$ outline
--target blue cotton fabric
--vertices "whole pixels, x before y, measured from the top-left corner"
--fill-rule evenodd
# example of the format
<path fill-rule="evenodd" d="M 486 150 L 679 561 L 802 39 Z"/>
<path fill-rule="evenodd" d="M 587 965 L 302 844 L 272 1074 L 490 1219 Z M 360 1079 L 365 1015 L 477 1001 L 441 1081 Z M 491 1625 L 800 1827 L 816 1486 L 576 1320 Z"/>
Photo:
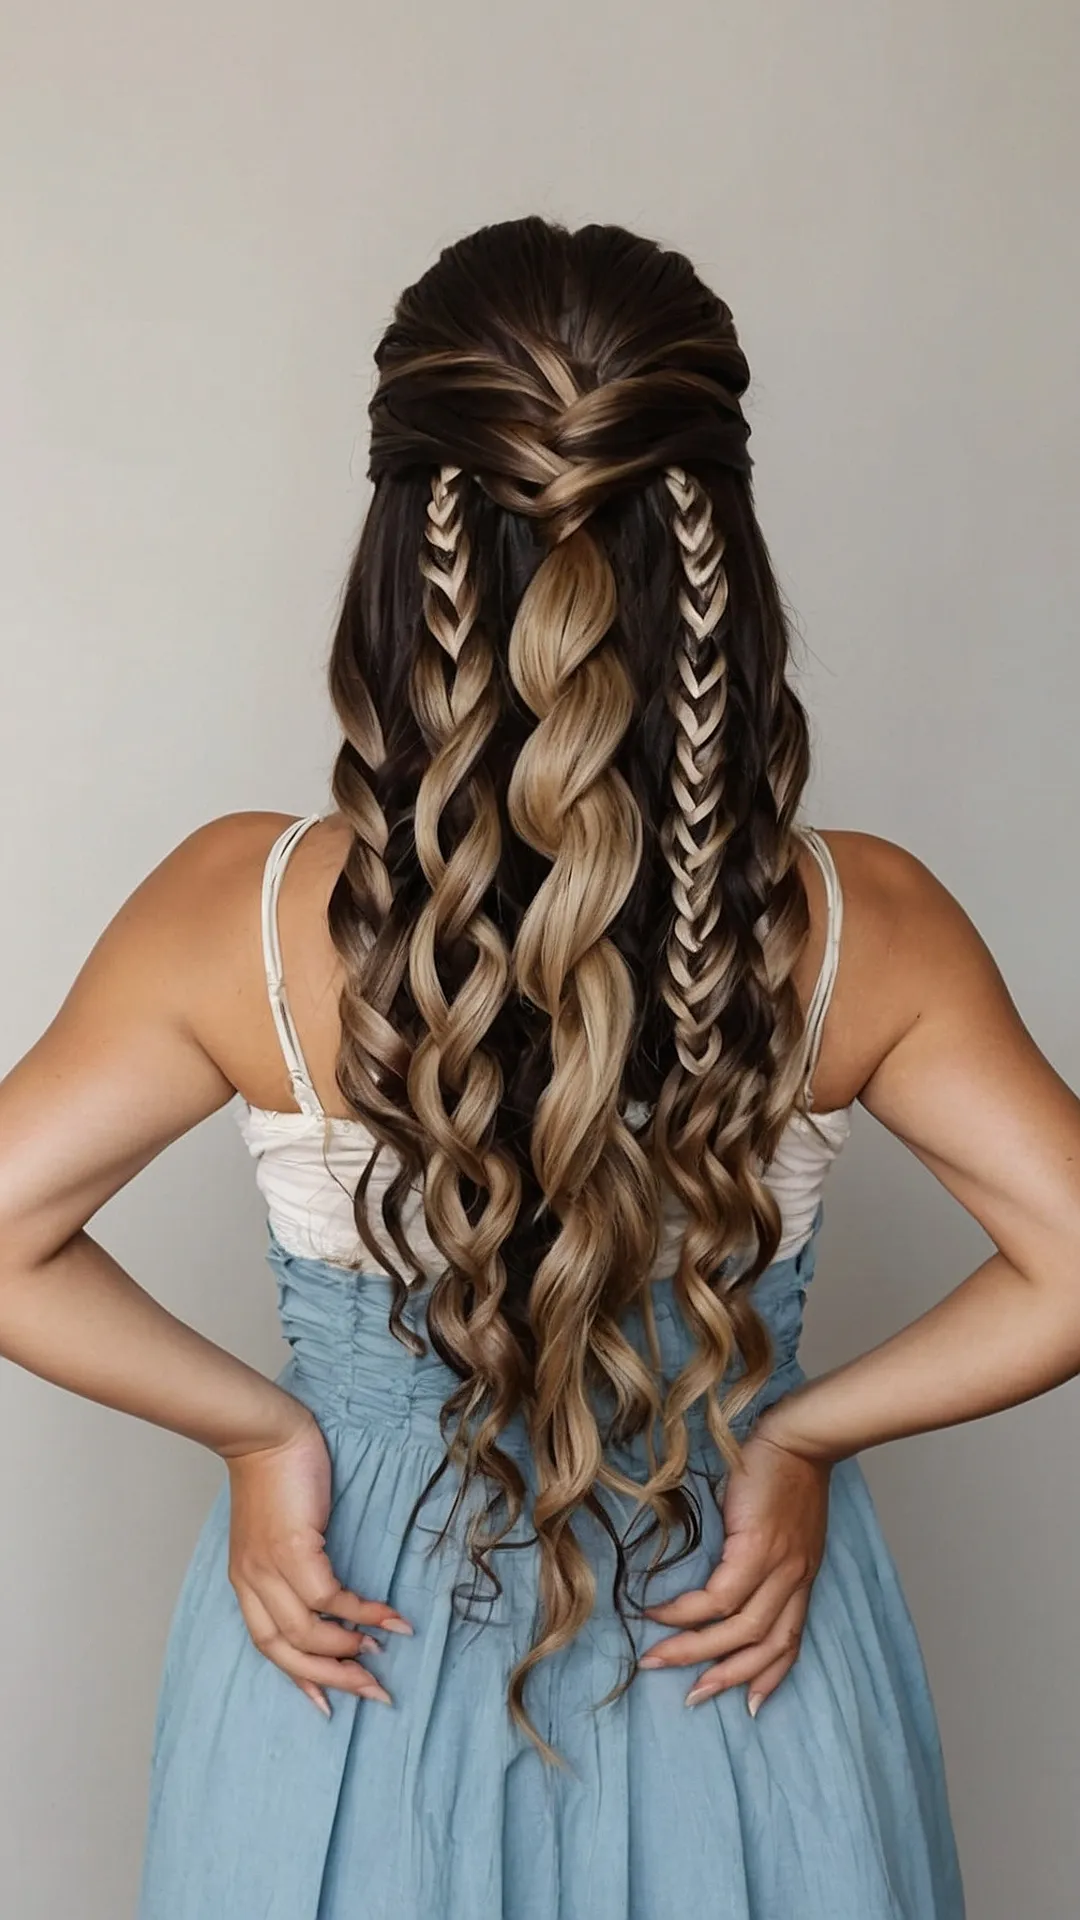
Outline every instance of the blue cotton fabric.
<path fill-rule="evenodd" d="M 535 1670 L 527 1690 L 531 1716 L 568 1765 L 553 1771 L 508 1717 L 507 1676 L 533 1636 L 537 1600 L 535 1551 L 526 1546 L 495 1556 L 503 1593 L 465 1604 L 471 1569 L 455 1543 L 428 1551 L 453 1495 L 448 1474 L 408 1530 L 412 1505 L 442 1456 L 437 1414 L 455 1379 L 431 1351 L 416 1359 L 388 1332 L 389 1280 L 289 1254 L 271 1235 L 269 1250 L 290 1357 L 278 1379 L 316 1412 L 334 1463 L 327 1551 L 342 1583 L 395 1606 L 415 1628 L 364 1659 L 393 1695 L 392 1707 L 332 1692 L 330 1721 L 252 1645 L 227 1576 L 229 1491 L 224 1483 L 202 1529 L 173 1614 L 158 1702 L 138 1920 L 753 1920 L 965 1920 L 936 1720 L 915 1630 L 858 1460 L 834 1468 L 826 1549 L 796 1666 L 751 1720 L 742 1685 L 689 1710 L 683 1699 L 700 1667 L 640 1672 L 618 1700 L 597 1705 L 626 1672 L 626 1634 L 611 1601 L 612 1547 L 598 1524 L 582 1516 L 577 1529 L 599 1573 L 596 1612 L 573 1645 Z M 764 1272 L 753 1295 L 774 1336 L 776 1368 L 737 1429 L 805 1378 L 797 1357 L 805 1294 L 815 1266 L 821 1211 L 808 1243 Z M 701 1419 L 692 1426 L 692 1468 L 704 1525 L 700 1549 L 634 1595 L 651 1604 L 703 1583 L 723 1552 L 723 1524 L 704 1477 L 719 1466 Z M 653 1288 L 665 1371 L 675 1371 L 692 1346 L 667 1282 Z M 656 1623 L 630 1618 L 639 1652 L 666 1635 Z M 528 1444 L 516 1428 L 506 1437 L 528 1477 Z M 406 1316 L 423 1331 L 424 1289 L 409 1298 Z M 621 1463 L 642 1478 L 641 1451 L 628 1449 Z"/>

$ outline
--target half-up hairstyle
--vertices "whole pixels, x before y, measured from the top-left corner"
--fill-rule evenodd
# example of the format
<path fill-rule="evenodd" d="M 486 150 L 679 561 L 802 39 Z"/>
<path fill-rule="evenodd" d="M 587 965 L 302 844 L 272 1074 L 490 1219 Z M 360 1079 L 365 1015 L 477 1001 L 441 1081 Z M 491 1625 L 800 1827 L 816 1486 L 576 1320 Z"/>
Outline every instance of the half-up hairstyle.
<path fill-rule="evenodd" d="M 329 907 L 331 932 L 344 964 L 338 1086 L 393 1163 L 377 1243 L 368 1211 L 370 1167 L 355 1196 L 357 1232 L 382 1267 L 396 1248 L 391 1325 L 407 1343 L 420 1338 L 402 1322 L 407 1280 L 421 1275 L 401 1219 L 410 1186 L 422 1189 L 426 1227 L 445 1264 L 428 1280 L 426 1332 L 460 1383 L 442 1411 L 446 1461 L 459 1475 L 453 1514 L 476 1487 L 465 1534 L 474 1569 L 498 1583 L 493 1556 L 526 1508 L 526 1479 L 499 1437 L 523 1419 L 535 1473 L 530 1512 L 540 1556 L 541 1617 L 535 1643 L 510 1680 L 511 1711 L 550 1758 L 525 1708 L 525 1680 L 537 1662 L 572 1640 L 592 1611 L 594 1577 L 573 1522 L 585 1510 L 609 1531 L 622 1584 L 626 1548 L 604 1495 L 628 1492 L 654 1538 L 653 1569 L 688 1549 L 698 1523 L 687 1479 L 689 1414 L 701 1407 L 722 1461 L 740 1457 L 732 1423 L 770 1374 L 770 1342 L 749 1291 L 779 1246 L 779 1211 L 763 1177 L 788 1119 L 804 1105 L 805 1024 L 792 979 L 810 927 L 795 821 L 809 767 L 806 716 L 788 681 L 788 627 L 752 501 L 743 396 L 750 376 L 727 308 L 681 256 L 615 227 L 565 228 L 532 218 L 482 229 L 449 249 L 401 299 L 377 349 L 370 471 L 375 488 L 341 606 L 330 683 L 344 736 L 332 787 L 353 839 Z M 695 1352 L 676 1379 L 662 1379 L 649 1299 L 666 1195 L 686 1219 L 673 1279 Z M 633 1481 L 614 1465 L 615 1446 L 643 1436 L 649 1474 Z M 624 1330 L 631 1311 L 641 1314 L 646 1352 Z"/>

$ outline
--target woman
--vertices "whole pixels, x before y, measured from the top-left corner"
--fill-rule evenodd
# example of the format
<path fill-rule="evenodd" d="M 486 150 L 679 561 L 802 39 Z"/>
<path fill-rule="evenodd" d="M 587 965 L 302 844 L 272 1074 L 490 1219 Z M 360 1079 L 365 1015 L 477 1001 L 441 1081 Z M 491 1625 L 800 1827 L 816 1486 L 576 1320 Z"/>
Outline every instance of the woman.
<path fill-rule="evenodd" d="M 343 737 L 326 818 L 232 815 L 196 831 L 147 878 L 103 935 L 55 1021 L 0 1089 L 0 1349 L 33 1372 L 214 1448 L 228 1470 L 189 1567 L 172 1626 L 158 1707 L 140 1920 L 794 1920 L 960 1920 L 963 1904 L 935 1721 L 915 1633 L 855 1455 L 874 1444 L 984 1415 L 1044 1391 L 1080 1369 L 1080 1107 L 1030 1040 L 971 922 L 917 859 L 873 837 L 799 825 L 809 754 L 779 596 L 752 506 L 743 397 L 749 375 L 727 311 L 681 257 L 613 227 L 566 230 L 531 219 L 487 228 L 449 249 L 401 300 L 379 348 L 371 413 L 373 497 L 343 600 L 330 676 Z M 233 1097 L 267 1205 L 288 1364 L 272 1383 L 162 1310 L 84 1230 L 97 1208 L 168 1144 Z M 984 1226 L 998 1250 L 930 1312 L 873 1351 L 811 1382 L 796 1360 L 802 1304 L 815 1265 L 823 1181 L 859 1100 L 902 1140 Z"/>

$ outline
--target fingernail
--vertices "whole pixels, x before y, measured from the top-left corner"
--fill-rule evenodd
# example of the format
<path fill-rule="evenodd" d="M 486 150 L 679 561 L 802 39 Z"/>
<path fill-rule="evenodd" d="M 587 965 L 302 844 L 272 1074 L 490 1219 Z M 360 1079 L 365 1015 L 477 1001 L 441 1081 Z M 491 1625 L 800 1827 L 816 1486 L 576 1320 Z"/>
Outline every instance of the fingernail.
<path fill-rule="evenodd" d="M 395 1616 L 386 1619 L 379 1624 L 384 1630 L 401 1634 L 412 1635 L 414 1631 L 410 1624 L 399 1617 Z"/>
<path fill-rule="evenodd" d="M 376 1683 L 362 1690 L 362 1697 L 378 1699 L 386 1704 L 392 1704 L 392 1696 L 381 1686 Z"/>
<path fill-rule="evenodd" d="M 714 1690 L 709 1688 L 695 1688 L 691 1689 L 685 1698 L 684 1704 L 689 1707 L 693 1707 L 712 1696 Z"/>
<path fill-rule="evenodd" d="M 664 1660 L 660 1655 L 653 1653 L 648 1653 L 641 1658 L 638 1662 L 639 1668 L 653 1669 L 662 1667 L 666 1664 Z"/>
<path fill-rule="evenodd" d="M 748 1698 L 747 1705 L 751 1717 L 756 1717 L 758 1711 L 764 1697 L 755 1693 L 751 1693 Z"/>
<path fill-rule="evenodd" d="M 322 1699 L 314 1698 L 313 1703 L 325 1717 L 331 1718 L 331 1708 L 328 1701 Z"/>
<path fill-rule="evenodd" d="M 380 1642 L 370 1634 L 366 1633 L 361 1636 L 358 1645 L 358 1652 L 382 1652 L 382 1646 Z"/>

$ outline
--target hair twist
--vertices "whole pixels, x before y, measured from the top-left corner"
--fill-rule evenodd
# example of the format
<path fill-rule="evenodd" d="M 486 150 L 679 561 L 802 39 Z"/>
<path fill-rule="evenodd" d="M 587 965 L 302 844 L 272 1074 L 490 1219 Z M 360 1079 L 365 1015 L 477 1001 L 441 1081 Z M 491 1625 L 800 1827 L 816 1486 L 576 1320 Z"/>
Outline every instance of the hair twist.
<path fill-rule="evenodd" d="M 362 1174 L 354 1200 L 354 1217 L 362 1243 L 380 1266 L 388 1263 L 387 1246 L 375 1237 L 367 1196 L 382 1152 L 390 1150 L 398 1165 L 383 1200 L 382 1226 L 398 1257 L 390 1326 L 407 1345 L 417 1345 L 401 1318 L 407 1295 L 401 1268 L 419 1273 L 400 1219 L 401 1203 L 410 1184 L 423 1176 L 422 1133 L 404 1095 L 412 1052 L 408 1036 L 390 1014 L 408 965 L 408 943 L 394 914 L 394 889 L 388 866 L 389 826 L 376 786 L 386 758 L 384 731 L 368 686 L 354 654 L 339 648 L 331 661 L 330 690 L 346 734 L 333 767 L 331 792 L 351 831 L 350 846 L 327 907 L 329 931 L 344 964 L 339 1010 L 346 1042 L 339 1054 L 336 1073 L 340 1090 L 353 1108 L 366 1114 L 375 1132 L 377 1145 Z"/>
<path fill-rule="evenodd" d="M 593 1492 L 598 1484 L 633 1488 L 605 1459 L 594 1389 L 607 1388 L 614 1428 L 632 1411 L 635 1425 L 660 1410 L 656 1383 L 618 1323 L 655 1251 L 656 1194 L 652 1168 L 620 1111 L 623 1072 L 634 1034 L 636 1009 L 633 978 L 608 933 L 633 887 L 642 855 L 642 822 L 630 789 L 614 763 L 634 712 L 634 694 L 613 636 L 618 596 L 610 562 L 588 529 L 576 528 L 543 560 L 522 599 L 509 639 L 508 664 L 513 683 L 538 720 L 510 776 L 508 808 L 513 827 L 552 864 L 522 917 L 512 956 L 518 986 L 550 1021 L 551 1075 L 536 1104 L 530 1151 L 541 1191 L 558 1227 L 531 1283 L 529 1310 L 536 1350 L 530 1429 L 537 1481 L 532 1513 L 541 1552 L 542 1619 L 538 1640 L 511 1677 L 511 1701 L 523 1717 L 523 1685 L 533 1666 L 573 1638 L 593 1605 L 594 1574 L 573 1532 L 573 1515 L 583 1504 L 604 1519 Z"/>

